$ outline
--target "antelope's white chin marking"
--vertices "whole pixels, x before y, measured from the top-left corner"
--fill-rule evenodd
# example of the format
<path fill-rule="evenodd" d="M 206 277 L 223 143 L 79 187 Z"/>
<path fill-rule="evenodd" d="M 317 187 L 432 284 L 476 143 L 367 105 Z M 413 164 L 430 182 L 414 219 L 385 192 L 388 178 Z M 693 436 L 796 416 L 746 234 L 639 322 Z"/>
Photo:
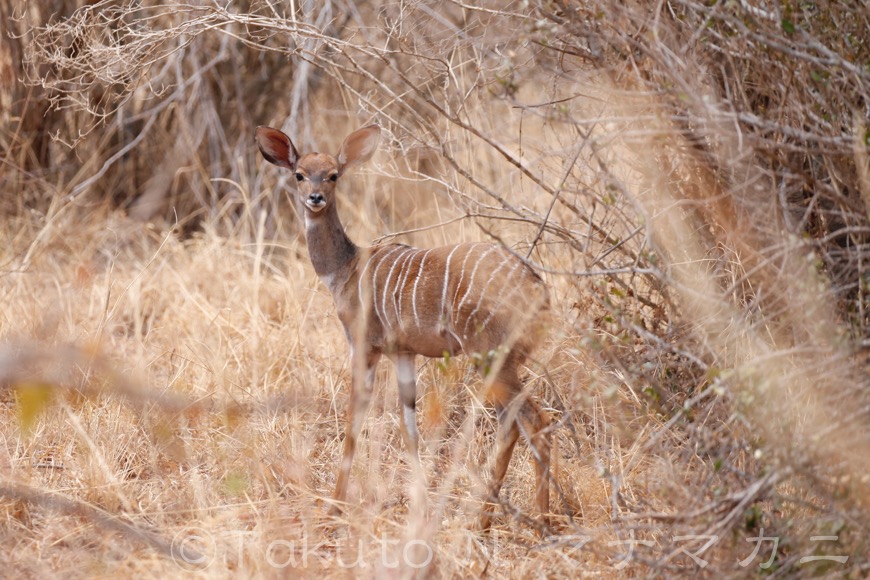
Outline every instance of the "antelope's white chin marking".
<path fill-rule="evenodd" d="M 315 213 L 317 213 L 321 211 L 326 207 L 326 203 L 322 202 L 317 204 L 313 204 L 306 201 L 305 204 L 308 209 Z"/>

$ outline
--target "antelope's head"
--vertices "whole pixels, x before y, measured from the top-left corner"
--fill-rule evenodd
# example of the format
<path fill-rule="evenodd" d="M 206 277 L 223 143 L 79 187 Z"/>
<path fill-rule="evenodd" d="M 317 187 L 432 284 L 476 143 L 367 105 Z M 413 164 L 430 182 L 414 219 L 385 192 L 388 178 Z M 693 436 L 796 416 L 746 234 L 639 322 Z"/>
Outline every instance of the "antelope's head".
<path fill-rule="evenodd" d="M 380 137 L 380 126 L 373 124 L 357 130 L 346 138 L 337 156 L 320 153 L 310 153 L 300 156 L 289 137 L 279 130 L 263 126 L 257 127 L 256 136 L 258 146 L 264 158 L 271 163 L 294 172 L 297 200 L 303 205 L 308 216 L 313 218 L 335 203 L 335 190 L 338 180 L 349 168 L 368 161 L 377 149 Z"/>

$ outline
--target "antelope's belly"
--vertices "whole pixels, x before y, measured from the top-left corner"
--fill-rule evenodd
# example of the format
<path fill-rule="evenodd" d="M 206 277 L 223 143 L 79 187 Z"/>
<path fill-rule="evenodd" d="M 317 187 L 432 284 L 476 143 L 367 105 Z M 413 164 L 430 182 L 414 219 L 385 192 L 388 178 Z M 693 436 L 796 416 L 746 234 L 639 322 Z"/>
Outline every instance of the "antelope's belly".
<path fill-rule="evenodd" d="M 423 332 L 411 330 L 407 332 L 400 331 L 388 338 L 389 343 L 388 348 L 397 352 L 410 352 L 433 358 L 438 358 L 447 355 L 453 356 L 463 352 L 460 344 L 455 339 L 448 335 L 439 335 L 432 332 Z"/>

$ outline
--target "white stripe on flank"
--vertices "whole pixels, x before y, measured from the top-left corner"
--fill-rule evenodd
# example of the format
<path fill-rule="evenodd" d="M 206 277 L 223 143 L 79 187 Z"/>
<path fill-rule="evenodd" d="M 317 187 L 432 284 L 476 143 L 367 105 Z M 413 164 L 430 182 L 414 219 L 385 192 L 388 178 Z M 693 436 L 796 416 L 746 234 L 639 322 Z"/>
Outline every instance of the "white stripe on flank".
<path fill-rule="evenodd" d="M 448 255 L 446 262 L 444 279 L 442 291 L 441 313 L 441 317 L 443 317 L 447 314 L 446 305 L 446 300 L 448 289 L 450 266 L 453 254 L 462 246 L 456 245 Z"/>
<path fill-rule="evenodd" d="M 420 281 L 428 255 L 431 251 L 431 249 L 424 252 L 413 288 L 412 299 L 412 306 L 416 327 L 421 328 L 419 317 L 418 315 L 416 298 L 417 294 L 417 287 Z"/>
<path fill-rule="evenodd" d="M 411 248 L 411 251 L 403 261 L 396 276 L 396 283 L 391 296 L 395 316 L 400 329 L 405 329 L 405 324 L 401 317 L 401 303 L 404 298 L 404 291 L 411 266 L 420 250 L 416 248 Z"/>
<path fill-rule="evenodd" d="M 383 287 L 383 295 L 381 301 L 382 303 L 381 308 L 386 324 L 391 329 L 392 325 L 387 315 L 386 306 L 387 298 L 390 293 L 389 290 L 389 282 L 400 261 L 409 251 L 413 251 L 413 249 L 408 247 L 404 247 L 403 251 L 394 258 L 393 263 L 389 271 Z"/>
<path fill-rule="evenodd" d="M 377 287 L 377 277 L 380 269 L 388 257 L 400 250 L 403 249 L 403 246 L 393 247 L 389 252 L 384 253 L 372 275 L 372 300 L 375 312 L 382 325 L 384 325 L 384 321 L 382 315 L 378 310 Z"/>
<path fill-rule="evenodd" d="M 460 278 L 456 286 L 456 291 L 453 296 L 452 303 L 455 307 L 459 293 L 461 289 L 462 282 L 464 281 L 466 270 L 466 266 L 469 258 L 472 254 L 474 248 L 482 244 L 483 243 L 476 243 L 470 246 L 463 261 L 460 269 L 461 273 Z"/>
<path fill-rule="evenodd" d="M 482 324 L 480 329 L 482 330 L 486 328 L 488 324 L 496 314 L 498 311 L 508 300 L 520 288 L 520 284 L 512 284 L 511 281 L 516 271 L 523 264 L 518 258 L 516 264 L 507 275 L 505 279 L 505 284 L 503 285 L 496 302 L 491 309 L 489 314 Z M 510 291 L 505 294 L 506 289 Z"/>
<path fill-rule="evenodd" d="M 415 248 L 413 251 L 403 264 L 401 270 L 402 276 L 397 278 L 396 289 L 393 294 L 393 301 L 399 328 L 405 328 L 402 320 L 402 304 L 404 296 L 403 291 L 410 273 L 412 264 L 416 258 L 421 252 Z M 397 292 L 399 296 L 398 301 L 396 301 L 396 296 Z"/>
<path fill-rule="evenodd" d="M 480 255 L 472 270 L 468 287 L 456 309 L 457 317 L 461 311 L 461 309 L 472 290 L 477 269 L 484 260 L 487 255 L 497 248 L 491 244 L 488 249 Z"/>
<path fill-rule="evenodd" d="M 471 321 L 480 309 L 489 287 L 492 282 L 500 270 L 514 257 L 510 254 L 506 254 L 501 263 L 491 274 L 489 278 L 479 293 L 479 297 L 474 309 L 467 318 L 463 331 L 463 336 L 467 338 L 468 327 Z"/>

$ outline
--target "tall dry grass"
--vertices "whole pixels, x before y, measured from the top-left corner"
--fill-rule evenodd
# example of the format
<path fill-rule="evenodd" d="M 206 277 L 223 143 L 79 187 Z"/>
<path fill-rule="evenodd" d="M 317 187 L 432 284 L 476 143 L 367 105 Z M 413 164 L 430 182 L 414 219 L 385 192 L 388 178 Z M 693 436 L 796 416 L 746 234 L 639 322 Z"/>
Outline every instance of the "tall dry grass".
<path fill-rule="evenodd" d="M 311 2 L 274 3 L 20 2 L 0 1 L 6 35 L 0 65 L 2 249 L 0 515 L 4 569 L 29 576 L 144 574 L 246 575 L 491 576 L 661 575 L 705 573 L 711 576 L 866 574 L 868 479 L 865 255 L 870 193 L 867 128 L 870 82 L 870 26 L 858 3 L 549 2 L 545 3 Z M 283 176 L 258 161 L 252 135 L 257 124 L 282 126 L 303 150 L 335 151 L 350 129 L 376 119 L 388 135 L 372 165 L 346 180 L 341 210 L 352 237 L 362 244 L 388 234 L 420 246 L 472 239 L 497 240 L 534 263 L 550 285 L 557 322 L 526 374 L 555 420 L 553 530 L 539 539 L 529 518 L 533 477 L 528 450 L 521 445 L 504 490 L 503 516 L 488 537 L 472 530 L 493 449 L 494 417 L 475 397 L 479 381 L 462 360 L 422 361 L 420 414 L 428 505 L 423 515 L 410 508 L 392 369 L 383 365 L 353 474 L 352 508 L 337 521 L 323 515 L 340 451 L 349 370 L 344 339 L 329 295 L 311 270 Z"/>

